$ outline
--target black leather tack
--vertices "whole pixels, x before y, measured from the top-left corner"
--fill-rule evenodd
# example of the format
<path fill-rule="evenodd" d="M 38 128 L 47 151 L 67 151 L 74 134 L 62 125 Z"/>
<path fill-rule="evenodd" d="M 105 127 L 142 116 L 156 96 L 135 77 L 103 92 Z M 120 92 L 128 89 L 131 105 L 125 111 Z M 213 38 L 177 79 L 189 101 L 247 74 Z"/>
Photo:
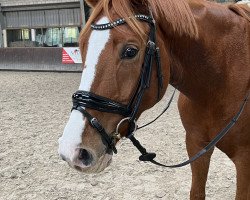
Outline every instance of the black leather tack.
<path fill-rule="evenodd" d="M 91 125 L 95 128 L 100 132 L 103 131 L 104 128 L 102 126 L 98 121 L 96 118 L 93 118 L 91 121 Z"/>
<path fill-rule="evenodd" d="M 148 153 L 146 150 L 134 136 L 133 128 L 131 130 L 131 124 L 135 121 L 145 92 L 150 86 L 154 58 L 156 58 L 157 73 L 158 81 L 158 98 L 160 97 L 160 93 L 163 86 L 161 63 L 160 62 L 160 53 L 159 48 L 156 48 L 156 28 L 155 21 L 152 16 L 140 15 L 135 15 L 134 17 L 139 20 L 147 22 L 150 26 L 149 38 L 141 73 L 137 88 L 128 105 L 124 105 L 120 103 L 104 97 L 85 91 L 78 91 L 72 95 L 73 105 L 72 110 L 78 110 L 85 116 L 93 127 L 98 131 L 102 138 L 108 145 L 107 152 L 112 151 L 117 154 L 117 151 L 115 145 L 116 138 L 112 134 L 108 134 L 96 118 L 92 117 L 90 113 L 87 112 L 85 108 L 88 108 L 103 112 L 107 112 L 121 115 L 127 117 L 129 117 L 130 125 L 126 136 L 130 139 L 133 144 L 140 152 L 142 155 L 138 158 L 142 161 L 149 161 L 154 164 L 164 167 L 175 168 L 184 166 L 191 163 L 210 150 L 222 139 L 237 122 L 245 107 L 250 95 L 250 91 L 249 91 L 239 111 L 227 125 L 210 143 L 194 156 L 188 160 L 179 164 L 170 166 L 162 164 L 154 160 L 156 153 Z M 119 19 L 111 23 L 103 24 L 92 24 L 91 28 L 95 30 L 102 30 L 111 29 L 127 22 L 123 19 Z M 143 126 L 144 127 L 152 123 L 162 115 L 166 111 L 173 99 L 174 92 L 169 103 L 162 113 L 153 121 Z"/>
<path fill-rule="evenodd" d="M 152 161 L 156 156 L 156 154 L 154 153 L 147 153 L 142 155 L 139 157 L 140 162 L 141 161 L 145 161 L 143 162 L 148 161 Z"/>
<path fill-rule="evenodd" d="M 137 88 L 128 105 L 124 105 L 120 103 L 105 97 L 85 91 L 78 91 L 73 94 L 72 98 L 73 104 L 73 108 L 81 112 L 88 120 L 93 128 L 97 130 L 101 136 L 107 143 L 109 148 L 115 153 L 117 152 L 114 141 L 116 140 L 112 134 L 108 134 L 103 127 L 96 118 L 92 117 L 90 113 L 86 111 L 85 107 L 86 108 L 96 110 L 102 112 L 106 112 L 111 113 L 118 114 L 124 117 L 129 118 L 129 128 L 126 136 L 133 139 L 133 132 L 134 130 L 133 125 L 136 120 L 137 115 L 145 92 L 150 86 L 153 64 L 156 52 L 156 34 L 155 21 L 152 16 L 148 16 L 141 14 L 133 16 L 137 19 L 148 23 L 150 27 L 147 49 L 146 49 L 144 61 L 139 81 L 138 82 Z M 126 23 L 125 19 L 119 19 L 113 22 L 105 24 L 92 24 L 91 28 L 95 30 L 104 30 L 111 29 L 122 24 Z M 134 144 L 138 147 L 140 146 L 140 150 L 145 159 L 152 157 L 152 153 L 147 156 L 143 154 L 147 153 L 145 149 L 137 142 L 139 141 L 134 140 Z M 160 73 L 158 68 L 158 72 Z"/>

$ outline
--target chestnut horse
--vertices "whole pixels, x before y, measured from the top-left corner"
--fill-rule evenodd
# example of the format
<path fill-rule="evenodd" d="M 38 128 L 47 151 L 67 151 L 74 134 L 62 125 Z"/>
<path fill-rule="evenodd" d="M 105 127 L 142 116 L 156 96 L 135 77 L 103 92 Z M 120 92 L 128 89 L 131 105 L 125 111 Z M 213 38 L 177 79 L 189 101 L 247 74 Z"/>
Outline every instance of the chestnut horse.
<path fill-rule="evenodd" d="M 93 9 L 91 16 L 80 36 L 80 46 L 84 65 L 81 83 L 79 88 L 80 92 L 73 94 L 74 106 L 69 120 L 65 128 L 63 135 L 59 140 L 59 155 L 73 167 L 85 173 L 94 173 L 102 171 L 110 164 L 113 152 L 117 152 L 114 145 L 107 133 L 113 133 L 119 123 L 127 114 L 126 105 L 132 105 L 135 114 L 133 120 L 137 119 L 143 111 L 152 107 L 162 98 L 169 83 L 181 92 L 178 102 L 178 106 L 182 122 L 186 132 L 186 144 L 188 155 L 192 157 L 211 141 L 231 120 L 238 111 L 250 89 L 250 21 L 248 8 L 243 5 L 234 5 L 226 6 L 202 0 L 88 0 L 87 2 Z M 236 166 L 237 174 L 237 199 L 250 199 L 250 104 L 247 103 L 237 123 L 230 131 L 216 146 L 228 156 Z M 211 156 L 213 152 L 213 148 L 191 164 L 192 174 L 192 185 L 190 195 L 190 199 L 205 199 L 205 187 Z M 147 41 L 153 37 L 149 20 L 142 20 L 146 16 L 151 16 L 155 19 L 156 33 L 156 43 L 160 50 L 163 82 L 161 80 L 159 63 L 152 61 L 152 67 L 148 84 L 143 95 L 134 97 L 142 90 L 138 85 L 143 85 L 142 79 L 146 71 L 143 65 L 148 47 Z M 126 137 L 131 125 L 123 121 L 123 126 L 119 126 L 120 137 Z M 77 98 L 81 98 L 83 106 L 75 105 Z M 143 14 L 139 18 L 136 14 Z"/>

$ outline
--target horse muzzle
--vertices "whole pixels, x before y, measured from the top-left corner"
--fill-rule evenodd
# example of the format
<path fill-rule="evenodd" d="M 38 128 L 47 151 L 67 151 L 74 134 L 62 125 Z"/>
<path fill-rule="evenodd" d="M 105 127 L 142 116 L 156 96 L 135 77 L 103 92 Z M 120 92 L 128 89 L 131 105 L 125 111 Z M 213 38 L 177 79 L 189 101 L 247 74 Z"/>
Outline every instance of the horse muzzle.
<path fill-rule="evenodd" d="M 60 157 L 69 164 L 69 166 L 81 172 L 88 173 L 97 173 L 102 171 L 107 167 L 108 167 L 112 160 L 112 155 L 106 153 L 102 155 L 99 157 L 91 150 L 83 148 L 77 148 L 74 152 L 74 153 L 70 155 L 70 158 L 67 157 L 62 154 L 60 154 Z"/>

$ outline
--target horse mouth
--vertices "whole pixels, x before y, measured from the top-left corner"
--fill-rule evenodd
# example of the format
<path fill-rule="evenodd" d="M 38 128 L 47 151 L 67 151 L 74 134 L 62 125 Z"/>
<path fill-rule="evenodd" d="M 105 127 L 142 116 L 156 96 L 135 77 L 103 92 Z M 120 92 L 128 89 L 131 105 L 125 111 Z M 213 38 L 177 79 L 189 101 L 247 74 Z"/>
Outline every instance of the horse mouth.
<path fill-rule="evenodd" d="M 97 161 L 87 166 L 77 165 L 71 165 L 69 162 L 70 167 L 71 167 L 82 173 L 92 174 L 99 173 L 105 170 L 112 162 L 112 155 L 108 154 L 104 154 L 104 155 L 100 157 Z"/>

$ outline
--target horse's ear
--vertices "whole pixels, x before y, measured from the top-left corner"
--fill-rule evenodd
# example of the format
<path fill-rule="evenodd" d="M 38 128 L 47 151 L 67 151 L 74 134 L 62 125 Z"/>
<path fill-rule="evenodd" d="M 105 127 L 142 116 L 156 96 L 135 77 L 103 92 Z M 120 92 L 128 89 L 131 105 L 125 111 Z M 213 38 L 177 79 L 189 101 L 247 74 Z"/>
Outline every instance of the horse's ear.
<path fill-rule="evenodd" d="M 94 7 L 98 4 L 99 0 L 86 0 L 86 2 L 89 6 L 93 8 Z"/>

